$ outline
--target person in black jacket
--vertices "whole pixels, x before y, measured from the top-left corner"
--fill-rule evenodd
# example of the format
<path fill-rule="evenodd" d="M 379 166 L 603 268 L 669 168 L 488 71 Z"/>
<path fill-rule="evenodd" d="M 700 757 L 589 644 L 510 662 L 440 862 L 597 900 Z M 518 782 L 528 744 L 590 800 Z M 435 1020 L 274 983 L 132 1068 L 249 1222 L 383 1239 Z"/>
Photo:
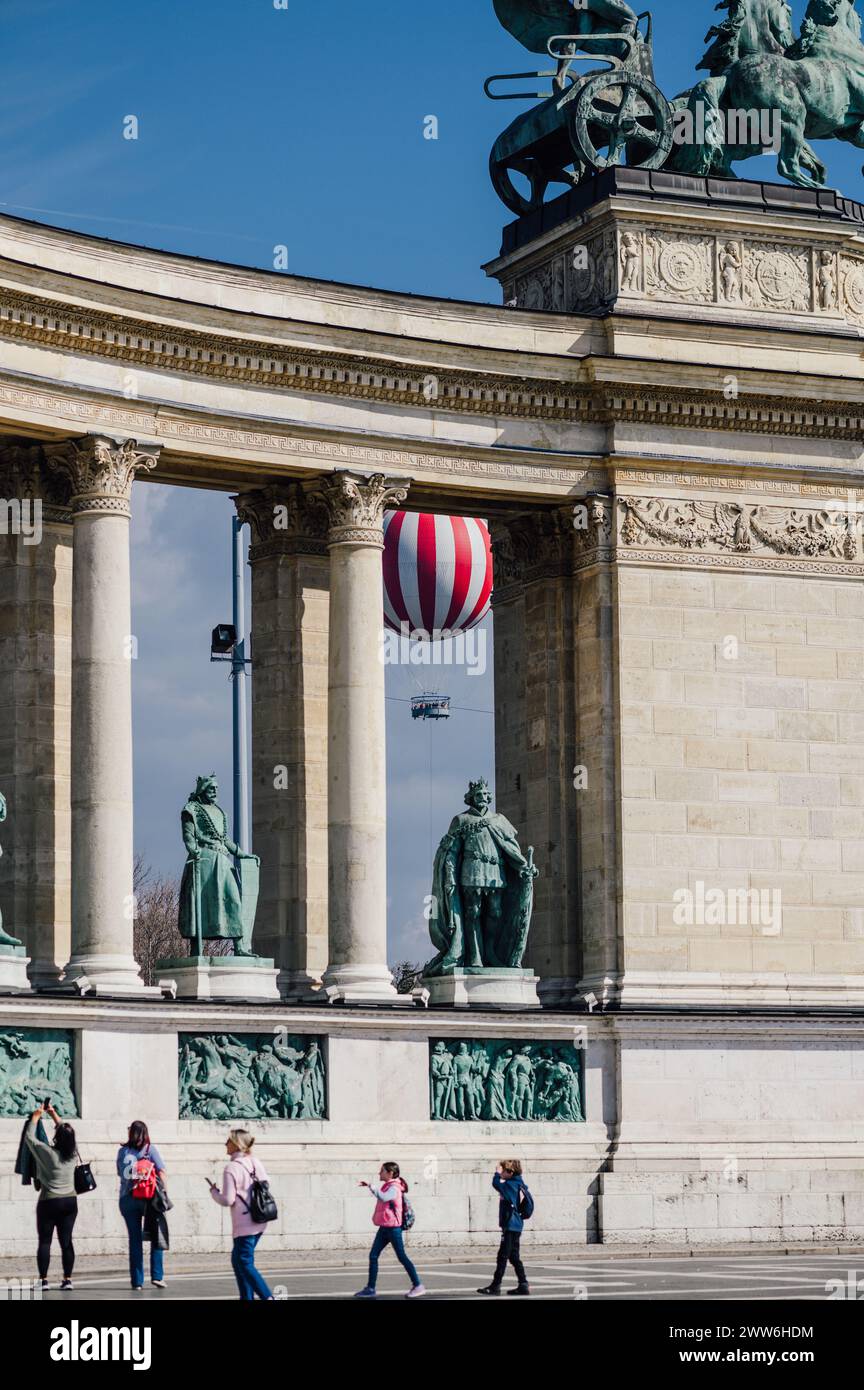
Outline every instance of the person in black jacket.
<path fill-rule="evenodd" d="M 518 1280 L 517 1286 L 507 1292 L 512 1295 L 529 1295 L 530 1291 L 525 1270 L 520 1255 L 520 1243 L 524 1222 L 519 1210 L 523 1192 L 528 1191 L 523 1179 L 521 1161 L 517 1159 L 507 1159 L 500 1162 L 492 1180 L 494 1186 L 499 1195 L 499 1225 L 502 1232 L 495 1272 L 491 1283 L 476 1290 L 483 1295 L 499 1296 L 508 1261 L 512 1264 Z"/>

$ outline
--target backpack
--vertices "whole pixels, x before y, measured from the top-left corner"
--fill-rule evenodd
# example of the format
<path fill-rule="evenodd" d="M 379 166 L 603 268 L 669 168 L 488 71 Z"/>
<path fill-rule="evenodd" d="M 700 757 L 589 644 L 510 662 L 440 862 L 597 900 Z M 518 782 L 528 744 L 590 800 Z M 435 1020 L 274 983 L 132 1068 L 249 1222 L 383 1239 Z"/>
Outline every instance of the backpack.
<path fill-rule="evenodd" d="M 270 1190 L 269 1182 L 258 1178 L 255 1173 L 255 1165 L 253 1158 L 252 1179 L 249 1195 L 250 1199 L 247 1203 L 244 1198 L 240 1198 L 254 1222 L 264 1224 L 278 1219 L 278 1208 L 275 1200 Z"/>
<path fill-rule="evenodd" d="M 157 1171 L 155 1163 L 148 1157 L 144 1157 L 137 1160 L 134 1166 L 134 1174 L 130 1194 L 133 1198 L 151 1200 L 156 1193 L 157 1181 Z M 148 1156 L 150 1151 L 148 1144 L 147 1151 Z"/>
<path fill-rule="evenodd" d="M 415 1211 L 407 1195 L 403 1191 L 402 1230 L 409 1230 L 414 1226 L 416 1218 Z"/>
<path fill-rule="evenodd" d="M 528 1188 L 523 1185 L 520 1191 L 519 1199 L 517 1209 L 520 1218 L 524 1221 L 530 1220 L 534 1213 L 535 1206 L 533 1198 Z"/>

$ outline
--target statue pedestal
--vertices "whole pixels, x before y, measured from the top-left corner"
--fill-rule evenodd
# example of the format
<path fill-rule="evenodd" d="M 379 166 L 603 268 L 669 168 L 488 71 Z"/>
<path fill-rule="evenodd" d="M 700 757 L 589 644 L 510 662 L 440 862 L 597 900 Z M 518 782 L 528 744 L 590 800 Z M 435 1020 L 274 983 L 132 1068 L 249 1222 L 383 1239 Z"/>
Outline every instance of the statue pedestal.
<path fill-rule="evenodd" d="M 429 1006 L 450 1005 L 465 1005 L 484 1008 L 490 1005 L 504 1005 L 521 1008 L 540 1008 L 540 1003 L 537 988 L 539 981 L 531 970 L 519 968 L 473 967 L 458 967 L 440 976 L 422 977 L 421 986 L 429 991 Z"/>
<path fill-rule="evenodd" d="M 173 980 L 176 985 L 178 999 L 223 1000 L 280 1001 L 280 994 L 277 984 L 278 973 L 273 959 L 258 957 L 228 957 L 193 957 L 169 959 L 157 963 L 156 976 L 160 987 Z"/>
<path fill-rule="evenodd" d="M 24 946 L 13 946 L 1 945 L 0 950 L 0 991 L 14 990 L 29 991 L 31 987 L 27 972 L 30 959 Z"/>

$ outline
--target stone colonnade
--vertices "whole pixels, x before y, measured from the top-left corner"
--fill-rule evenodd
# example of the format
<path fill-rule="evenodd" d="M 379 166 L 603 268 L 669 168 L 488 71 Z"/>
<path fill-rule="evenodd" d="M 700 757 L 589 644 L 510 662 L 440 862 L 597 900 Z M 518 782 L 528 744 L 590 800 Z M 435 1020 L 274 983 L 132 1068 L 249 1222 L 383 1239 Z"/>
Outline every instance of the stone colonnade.
<path fill-rule="evenodd" d="M 130 499 L 135 475 L 155 468 L 159 448 L 94 435 L 42 446 L 10 443 L 2 455 L 4 496 L 40 498 L 46 532 L 29 555 L 24 535 L 8 536 L 0 563 L 0 594 L 7 619 L 0 631 L 1 681 L 13 718 L 0 743 L 0 771 L 16 828 L 11 879 L 3 881 L 7 928 L 25 938 L 36 986 L 89 984 L 105 994 L 137 994 L 143 987 L 133 955 L 132 652 L 129 552 Z M 255 850 L 262 856 L 262 889 L 256 945 L 276 958 L 284 997 L 301 999 L 321 977 L 337 998 L 367 1002 L 393 997 L 386 951 L 386 789 L 383 667 L 380 644 L 384 510 L 405 501 L 408 485 L 404 480 L 339 473 L 312 483 L 271 485 L 236 499 L 240 516 L 251 523 L 256 682 L 253 705 Z"/>

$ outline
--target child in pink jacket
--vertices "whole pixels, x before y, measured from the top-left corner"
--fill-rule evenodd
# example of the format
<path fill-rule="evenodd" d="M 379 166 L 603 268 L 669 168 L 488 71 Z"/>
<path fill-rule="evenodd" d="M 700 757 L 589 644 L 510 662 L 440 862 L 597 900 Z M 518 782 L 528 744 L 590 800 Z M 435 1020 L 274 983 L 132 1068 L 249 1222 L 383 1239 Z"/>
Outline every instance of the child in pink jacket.
<path fill-rule="evenodd" d="M 256 1297 L 264 1301 L 273 1301 L 273 1294 L 255 1265 L 255 1251 L 266 1226 L 253 1220 L 249 1211 L 250 1193 L 253 1180 L 269 1181 L 265 1168 L 251 1153 L 255 1140 L 248 1131 L 237 1129 L 231 1131 L 226 1142 L 229 1161 L 224 1170 L 221 1190 L 211 1182 L 210 1193 L 213 1200 L 231 1211 L 233 1242 L 231 1263 L 235 1274 L 241 1301 L 254 1301 Z"/>
<path fill-rule="evenodd" d="M 405 1296 L 411 1298 L 422 1296 L 426 1291 L 412 1262 L 405 1251 L 403 1237 L 403 1198 L 408 1189 L 408 1184 L 401 1178 L 398 1163 L 386 1162 L 380 1167 L 378 1184 L 361 1182 L 360 1186 L 367 1188 L 377 1201 L 372 1219 L 377 1231 L 369 1257 L 369 1273 L 367 1285 L 354 1296 L 360 1298 L 372 1298 L 376 1296 L 379 1256 L 388 1245 L 392 1245 L 397 1258 L 406 1271 L 411 1281 L 411 1288 Z"/>

